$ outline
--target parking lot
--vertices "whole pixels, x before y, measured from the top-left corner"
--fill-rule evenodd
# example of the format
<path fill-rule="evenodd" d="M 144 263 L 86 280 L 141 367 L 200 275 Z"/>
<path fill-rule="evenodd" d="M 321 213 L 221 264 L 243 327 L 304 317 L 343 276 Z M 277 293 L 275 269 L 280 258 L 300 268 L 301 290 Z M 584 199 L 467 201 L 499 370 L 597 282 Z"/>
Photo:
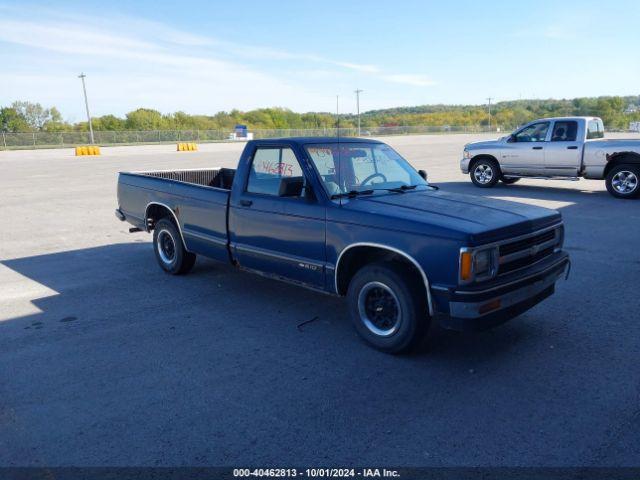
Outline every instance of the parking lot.
<path fill-rule="evenodd" d="M 387 356 L 363 344 L 350 324 L 344 301 L 246 273 L 200 258 L 190 275 L 171 278 L 158 268 L 147 233 L 128 234 L 128 225 L 115 219 L 117 171 L 235 166 L 243 143 L 203 144 L 198 152 L 175 152 L 175 145 L 104 148 L 101 157 L 74 157 L 71 150 L 0 151 L 0 465 L 95 466 L 219 465 L 254 466 L 278 465 L 527 466 L 640 466 L 640 201 L 616 200 L 606 192 L 603 181 L 525 181 L 488 190 L 475 188 L 458 167 L 463 144 L 488 135 L 435 135 L 384 138 L 417 168 L 427 169 L 430 181 L 448 191 L 530 203 L 561 210 L 566 224 L 566 246 L 574 262 L 569 280 L 559 282 L 556 294 L 520 317 L 490 332 L 463 334 L 435 329 L 421 351 L 409 356 Z"/>

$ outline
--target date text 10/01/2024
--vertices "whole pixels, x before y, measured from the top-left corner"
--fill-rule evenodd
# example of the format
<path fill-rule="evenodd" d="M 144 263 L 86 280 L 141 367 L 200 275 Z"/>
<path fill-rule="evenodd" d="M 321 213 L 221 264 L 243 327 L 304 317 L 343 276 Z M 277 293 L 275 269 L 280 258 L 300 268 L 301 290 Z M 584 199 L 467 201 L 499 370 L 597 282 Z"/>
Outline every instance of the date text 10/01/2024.
<path fill-rule="evenodd" d="M 258 477 L 287 478 L 300 477 L 323 478 L 340 478 L 351 477 L 374 478 L 400 478 L 399 471 L 389 469 L 369 468 L 358 469 L 348 468 L 309 468 L 305 469 L 285 468 L 269 468 L 267 469 L 233 469 L 233 477 Z"/>

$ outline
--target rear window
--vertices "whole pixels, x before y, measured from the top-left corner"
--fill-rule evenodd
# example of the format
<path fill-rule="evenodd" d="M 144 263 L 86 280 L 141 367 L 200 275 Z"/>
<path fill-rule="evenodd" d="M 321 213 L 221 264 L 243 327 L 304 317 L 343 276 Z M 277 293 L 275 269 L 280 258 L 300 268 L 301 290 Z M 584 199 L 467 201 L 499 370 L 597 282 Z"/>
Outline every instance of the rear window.
<path fill-rule="evenodd" d="M 249 177 L 246 191 L 250 193 L 278 196 L 279 192 L 281 179 L 287 177 L 298 177 L 304 182 L 304 176 L 301 168 L 293 151 L 289 148 L 258 148 L 255 153 L 249 173 Z"/>
<path fill-rule="evenodd" d="M 598 139 L 604 137 L 604 127 L 602 121 L 598 119 L 599 120 L 592 120 L 588 121 L 587 128 L 587 139 Z"/>

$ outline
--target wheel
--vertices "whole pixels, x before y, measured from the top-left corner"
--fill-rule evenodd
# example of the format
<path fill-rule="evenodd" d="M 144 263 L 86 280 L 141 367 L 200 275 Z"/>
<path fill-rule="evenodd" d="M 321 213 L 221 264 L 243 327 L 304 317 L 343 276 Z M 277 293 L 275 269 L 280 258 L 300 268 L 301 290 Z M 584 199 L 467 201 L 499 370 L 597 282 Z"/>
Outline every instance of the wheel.
<path fill-rule="evenodd" d="M 615 197 L 620 198 L 636 198 L 640 193 L 640 165 L 624 164 L 613 167 L 606 176 L 605 182 L 608 192 Z"/>
<path fill-rule="evenodd" d="M 494 187 L 500 178 L 500 169 L 498 164 L 495 160 L 489 159 L 480 159 L 474 162 L 470 172 L 470 177 L 474 185 L 483 188 Z"/>
<path fill-rule="evenodd" d="M 165 218 L 156 223 L 153 236 L 154 249 L 157 260 L 162 269 L 171 274 L 176 275 L 189 273 L 194 264 L 196 259 L 196 255 L 187 251 L 184 246 L 179 231 L 173 222 Z"/>
<path fill-rule="evenodd" d="M 500 179 L 504 184 L 509 185 L 513 184 L 519 181 L 521 179 L 519 178 L 509 178 L 501 177 Z"/>
<path fill-rule="evenodd" d="M 407 351 L 418 345 L 424 337 L 430 322 L 422 279 L 410 269 L 399 264 L 386 262 L 371 264 L 360 269 L 350 282 L 347 293 L 350 315 L 356 329 L 361 337 L 375 348 L 390 353 L 399 353 Z"/>

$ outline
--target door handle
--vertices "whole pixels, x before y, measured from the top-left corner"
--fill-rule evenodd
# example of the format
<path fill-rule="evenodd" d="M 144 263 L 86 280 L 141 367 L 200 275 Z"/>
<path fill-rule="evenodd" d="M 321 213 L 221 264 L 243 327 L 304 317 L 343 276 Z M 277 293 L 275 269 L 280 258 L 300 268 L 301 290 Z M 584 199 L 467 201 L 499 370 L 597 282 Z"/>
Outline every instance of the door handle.
<path fill-rule="evenodd" d="M 540 146 L 535 146 L 533 147 L 532 148 L 532 149 L 537 150 L 541 150 L 544 148 Z"/>
<path fill-rule="evenodd" d="M 243 200 L 245 199 L 241 200 L 240 201 L 241 206 L 249 207 L 254 203 L 250 200 Z"/>
<path fill-rule="evenodd" d="M 567 149 L 572 150 L 576 150 L 579 148 L 576 146 L 568 146 Z"/>

